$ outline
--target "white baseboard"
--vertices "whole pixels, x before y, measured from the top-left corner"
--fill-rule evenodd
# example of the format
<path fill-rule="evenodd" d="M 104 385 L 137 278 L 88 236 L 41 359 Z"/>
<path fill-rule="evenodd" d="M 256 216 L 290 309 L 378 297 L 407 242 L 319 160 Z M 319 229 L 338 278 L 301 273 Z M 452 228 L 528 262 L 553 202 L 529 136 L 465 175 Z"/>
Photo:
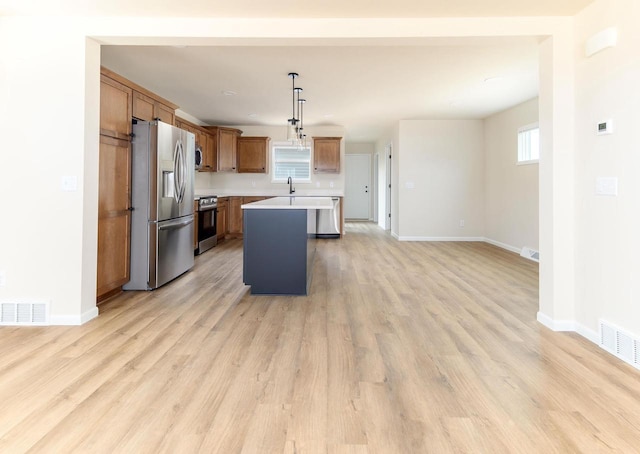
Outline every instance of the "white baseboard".
<path fill-rule="evenodd" d="M 557 331 L 561 332 L 565 331 L 569 331 L 576 332 L 576 322 L 573 320 L 555 320 L 551 318 L 542 312 L 537 312 L 537 320 L 542 324 L 553 331 Z"/>
<path fill-rule="evenodd" d="M 57 326 L 74 326 L 81 325 L 89 321 L 98 316 L 99 311 L 97 307 L 95 307 L 79 315 L 50 315 L 50 325 Z"/>
<path fill-rule="evenodd" d="M 587 339 L 594 343 L 594 344 L 599 345 L 600 343 L 600 334 L 597 332 L 581 324 L 576 322 L 576 332 Z"/>
<path fill-rule="evenodd" d="M 553 331 L 560 332 L 575 332 L 590 341 L 596 344 L 600 344 L 600 337 L 598 333 L 574 320 L 554 320 L 545 314 L 538 312 L 537 315 L 537 321 Z"/>
<path fill-rule="evenodd" d="M 411 236 L 395 236 L 400 241 L 411 241 L 434 242 L 471 242 L 484 241 L 484 237 L 433 237 Z"/>
<path fill-rule="evenodd" d="M 520 248 L 515 247 L 498 241 L 487 238 L 484 238 L 484 241 L 488 243 L 507 250 L 520 254 Z"/>

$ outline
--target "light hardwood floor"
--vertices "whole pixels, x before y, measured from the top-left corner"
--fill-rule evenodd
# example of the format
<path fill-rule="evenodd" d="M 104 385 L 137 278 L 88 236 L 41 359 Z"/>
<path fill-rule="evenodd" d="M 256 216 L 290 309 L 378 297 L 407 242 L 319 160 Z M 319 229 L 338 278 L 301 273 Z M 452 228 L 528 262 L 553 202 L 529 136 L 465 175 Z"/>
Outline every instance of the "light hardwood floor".
<path fill-rule="evenodd" d="M 196 268 L 173 283 L 154 292 L 127 292 L 100 307 L 100 317 L 80 327 L 0 328 L 0 452 L 87 453 L 450 453 L 499 453 L 640 452 L 640 373 L 577 335 L 551 332 L 536 322 L 538 265 L 485 243 L 426 243 L 398 242 L 372 224 L 354 223 L 343 240 L 323 240 L 318 246 L 310 297 L 251 296 L 242 283 L 242 242 L 232 239 L 196 259 Z"/>

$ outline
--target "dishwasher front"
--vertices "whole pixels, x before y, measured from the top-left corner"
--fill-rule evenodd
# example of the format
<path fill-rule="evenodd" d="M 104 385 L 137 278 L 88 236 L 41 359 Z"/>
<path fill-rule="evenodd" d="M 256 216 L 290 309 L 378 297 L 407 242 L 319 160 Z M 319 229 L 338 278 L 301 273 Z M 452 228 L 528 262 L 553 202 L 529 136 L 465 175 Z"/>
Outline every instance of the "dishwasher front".
<path fill-rule="evenodd" d="M 319 238 L 340 238 L 340 197 L 332 197 L 333 209 L 323 209 L 317 210 L 316 237 Z"/>

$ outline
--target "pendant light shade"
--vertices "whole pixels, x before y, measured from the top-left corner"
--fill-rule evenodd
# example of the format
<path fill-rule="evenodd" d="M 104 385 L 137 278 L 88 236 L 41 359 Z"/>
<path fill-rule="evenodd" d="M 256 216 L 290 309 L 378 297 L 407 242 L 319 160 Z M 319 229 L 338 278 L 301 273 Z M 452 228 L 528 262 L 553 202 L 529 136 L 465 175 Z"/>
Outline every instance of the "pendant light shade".
<path fill-rule="evenodd" d="M 287 122 L 287 140 L 295 145 L 302 146 L 306 144 L 306 136 L 303 132 L 303 106 L 306 100 L 300 98 L 300 94 L 304 89 L 295 86 L 295 79 L 299 76 L 298 73 L 292 72 L 287 75 L 292 79 L 292 115 Z"/>

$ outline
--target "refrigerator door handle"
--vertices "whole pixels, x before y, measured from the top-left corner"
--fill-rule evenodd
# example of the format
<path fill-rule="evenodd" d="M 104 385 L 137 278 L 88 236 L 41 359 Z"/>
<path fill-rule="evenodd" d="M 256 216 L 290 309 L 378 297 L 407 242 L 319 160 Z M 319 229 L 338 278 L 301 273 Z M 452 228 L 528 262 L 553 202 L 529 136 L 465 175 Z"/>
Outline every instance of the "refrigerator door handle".
<path fill-rule="evenodd" d="M 158 230 L 175 230 L 191 224 L 194 222 L 193 218 L 175 223 L 174 223 L 162 225 L 158 227 Z"/>
<path fill-rule="evenodd" d="M 179 204 L 183 202 L 186 189 L 186 181 L 187 177 L 186 170 L 185 154 L 183 145 L 181 140 L 177 139 L 174 154 L 174 171 L 175 177 L 174 181 L 175 185 L 175 201 Z"/>
<path fill-rule="evenodd" d="M 185 152 L 184 147 L 181 140 L 180 145 L 181 169 L 181 187 L 180 202 L 184 202 L 184 196 L 186 191 L 187 177 L 187 165 Z"/>
<path fill-rule="evenodd" d="M 180 141 L 178 140 L 175 145 L 173 160 L 174 184 L 174 199 L 176 203 L 180 203 L 180 181 L 181 176 L 179 172 L 179 163 L 180 145 Z"/>

